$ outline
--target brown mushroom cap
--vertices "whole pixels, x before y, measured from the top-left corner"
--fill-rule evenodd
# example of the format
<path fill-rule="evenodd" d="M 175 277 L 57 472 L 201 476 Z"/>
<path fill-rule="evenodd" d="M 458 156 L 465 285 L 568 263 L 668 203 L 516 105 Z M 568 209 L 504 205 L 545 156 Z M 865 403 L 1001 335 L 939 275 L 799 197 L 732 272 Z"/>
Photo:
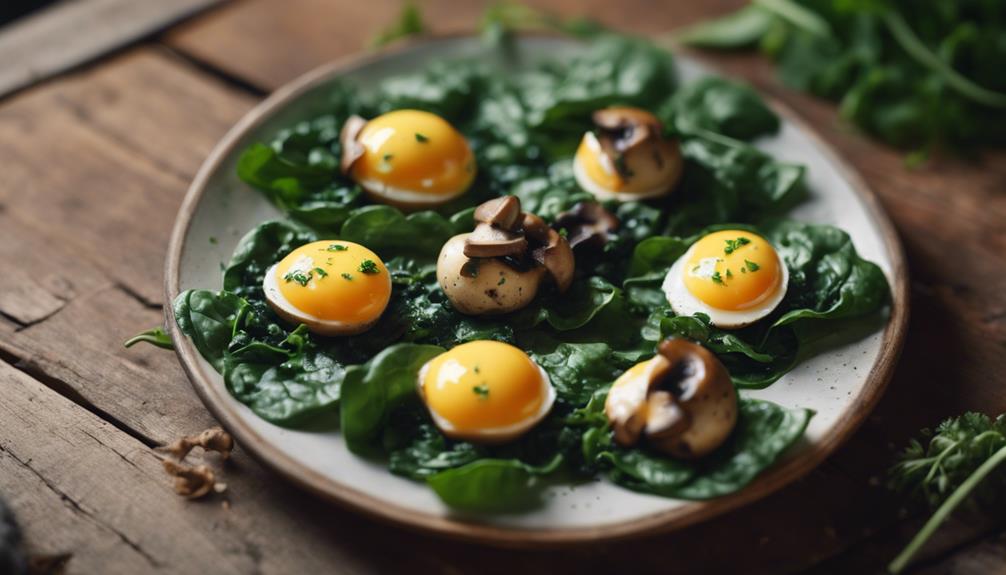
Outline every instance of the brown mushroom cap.
<path fill-rule="evenodd" d="M 349 174 L 354 163 L 364 155 L 365 149 L 363 145 L 358 141 L 358 137 L 368 121 L 357 115 L 352 115 L 344 123 L 340 132 L 340 141 L 342 149 L 340 167 L 342 174 Z"/>
<path fill-rule="evenodd" d="M 579 202 L 569 210 L 558 214 L 555 224 L 556 228 L 566 230 L 569 244 L 576 251 L 581 245 L 585 249 L 599 249 L 603 247 L 620 227 L 620 220 L 597 202 Z"/>
<path fill-rule="evenodd" d="M 735 426 L 738 412 L 736 393 L 728 372 L 721 362 L 704 347 L 683 339 L 669 338 L 658 345 L 658 354 L 644 376 L 619 380 L 615 386 L 632 386 L 610 395 L 605 409 L 614 430 L 615 441 L 623 445 L 633 445 L 642 437 L 654 448 L 674 456 L 688 459 L 701 457 L 713 451 L 727 439 Z"/>
<path fill-rule="evenodd" d="M 593 113 L 592 119 L 598 130 L 598 139 L 605 151 L 611 151 L 612 156 L 622 153 L 641 145 L 648 140 L 661 137 L 663 129 L 660 120 L 653 114 L 640 108 L 626 107 L 611 107 L 597 110 Z"/>
<path fill-rule="evenodd" d="M 524 235 L 495 227 L 487 223 L 479 223 L 465 241 L 464 254 L 469 257 L 487 258 L 492 257 L 517 256 L 522 254 L 527 250 L 528 244 Z"/>
<path fill-rule="evenodd" d="M 477 207 L 474 213 L 474 218 L 476 222 L 488 224 L 507 231 L 516 231 L 520 228 L 522 214 L 520 200 L 515 196 L 503 196 L 485 202 Z"/>
<path fill-rule="evenodd" d="M 575 260 L 574 255 L 566 239 L 553 229 L 547 227 L 547 243 L 533 250 L 531 255 L 533 259 L 546 268 L 555 283 L 557 290 L 563 294 L 571 286 L 575 269 Z"/>

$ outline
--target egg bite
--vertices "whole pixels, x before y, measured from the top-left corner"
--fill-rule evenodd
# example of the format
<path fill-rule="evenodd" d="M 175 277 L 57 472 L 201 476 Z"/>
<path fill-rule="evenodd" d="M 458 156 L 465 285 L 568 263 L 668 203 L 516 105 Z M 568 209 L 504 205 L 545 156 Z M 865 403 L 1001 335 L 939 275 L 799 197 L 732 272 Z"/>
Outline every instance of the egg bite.
<path fill-rule="evenodd" d="M 693 244 L 687 252 L 672 265 L 661 287 L 674 312 L 680 315 L 706 314 L 714 326 L 728 329 L 747 326 L 769 315 L 784 299 L 788 285 L 789 275 L 787 267 L 771 244 L 759 235 L 744 230 L 725 230 L 708 234 Z"/>
<path fill-rule="evenodd" d="M 406 209 L 422 209 L 442 204 L 465 193 L 476 177 L 476 161 L 467 140 L 449 122 L 432 113 L 416 110 L 396 110 L 367 121 L 357 116 L 350 118 L 343 126 L 341 137 L 343 147 L 342 170 L 360 185 L 372 200 Z"/>
<path fill-rule="evenodd" d="M 357 334 L 367 330 L 374 325 L 388 305 L 392 288 L 390 274 L 379 257 L 364 246 L 351 242 L 335 240 L 326 240 L 311 243 L 297 248 L 266 272 L 263 283 L 266 300 L 275 312 L 286 321 L 305 324 L 312 333 L 328 336 Z"/>
<path fill-rule="evenodd" d="M 542 420 L 554 404 L 556 393 L 545 370 L 539 366 L 522 350 L 506 343 L 488 340 L 479 340 L 459 345 L 433 358 L 422 367 L 418 376 L 419 393 L 437 427 L 446 435 L 453 438 L 486 443 L 504 442 L 518 437 Z"/>
<path fill-rule="evenodd" d="M 664 138 L 662 124 L 652 113 L 636 108 L 614 107 L 596 111 L 593 116 L 594 129 L 585 133 L 573 159 L 573 174 L 580 187 L 602 201 L 636 201 L 658 197 L 670 193 L 680 177 L 684 165 L 678 142 Z"/>

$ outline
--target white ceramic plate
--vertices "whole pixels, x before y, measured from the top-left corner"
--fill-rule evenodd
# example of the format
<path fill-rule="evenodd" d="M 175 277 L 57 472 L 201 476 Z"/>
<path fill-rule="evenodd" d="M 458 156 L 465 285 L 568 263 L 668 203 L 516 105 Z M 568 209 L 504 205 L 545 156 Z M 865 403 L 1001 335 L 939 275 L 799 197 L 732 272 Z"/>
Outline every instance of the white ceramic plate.
<path fill-rule="evenodd" d="M 816 411 L 805 436 L 780 462 L 739 493 L 705 502 L 687 502 L 632 492 L 603 481 L 551 488 L 541 509 L 517 515 L 463 516 L 451 511 L 424 485 L 390 474 L 383 464 L 366 461 L 350 453 L 337 432 L 305 432 L 281 428 L 264 421 L 230 396 L 220 377 L 167 317 L 180 360 L 202 400 L 239 442 L 265 464 L 319 495 L 381 518 L 412 526 L 465 538 L 506 545 L 554 544 L 612 538 L 659 529 L 672 529 L 700 521 L 764 496 L 814 468 L 858 426 L 879 398 L 900 349 L 907 313 L 906 274 L 898 238 L 873 196 L 856 175 L 790 113 L 776 106 L 785 119 L 779 135 L 756 142 L 758 147 L 781 159 L 806 165 L 811 198 L 791 215 L 796 219 L 837 225 L 851 234 L 858 252 L 881 266 L 893 288 L 892 312 L 870 333 L 852 343 L 837 344 L 806 361 L 766 390 L 746 393 L 787 406 L 811 408 Z M 434 60 L 470 57 L 495 58 L 475 37 L 454 37 L 426 40 L 377 55 L 329 65 L 312 72 L 282 88 L 249 113 L 216 147 L 192 183 L 176 223 L 166 265 L 166 296 L 171 302 L 182 289 L 221 287 L 220 262 L 226 262 L 241 236 L 260 222 L 280 215 L 263 197 L 238 180 L 234 167 L 242 148 L 253 142 L 268 139 L 278 129 L 322 112 L 328 87 L 339 77 L 367 86 L 389 75 L 415 70 Z M 571 56 L 582 46 L 572 41 L 553 37 L 528 36 L 515 44 L 520 62 Z M 683 83 L 710 72 L 685 56 L 677 58 L 677 71 Z"/>

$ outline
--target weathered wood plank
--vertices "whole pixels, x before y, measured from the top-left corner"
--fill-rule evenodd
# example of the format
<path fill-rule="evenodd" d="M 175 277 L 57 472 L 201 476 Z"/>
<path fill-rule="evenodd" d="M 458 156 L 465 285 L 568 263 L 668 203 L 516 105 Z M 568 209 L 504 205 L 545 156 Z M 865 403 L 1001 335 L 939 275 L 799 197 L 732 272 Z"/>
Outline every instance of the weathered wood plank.
<path fill-rule="evenodd" d="M 152 0 L 76 0 L 62 2 L 14 23 L 5 29 L 0 37 L 0 96 L 74 67 L 171 24 L 185 17 L 207 8 L 221 0 L 175 0 L 168 2 Z"/>
<path fill-rule="evenodd" d="M 1006 573 L 1006 532 L 1001 532 L 985 539 L 973 545 L 968 546 L 941 560 L 918 570 L 916 575 L 961 575 Z"/>
<path fill-rule="evenodd" d="M 268 501 L 248 497 L 248 481 L 232 496 L 242 502 L 229 510 L 220 506 L 220 501 L 188 502 L 173 493 L 154 452 L 24 374 L 0 362 L 0 383 L 5 391 L 0 413 L 5 428 L 0 441 L 0 485 L 25 532 L 30 554 L 48 556 L 69 554 L 68 573 L 193 573 L 211 570 L 216 573 L 287 572 L 283 564 L 298 572 L 314 572 L 338 561 L 350 572 L 353 565 L 332 546 L 321 545 L 312 553 L 298 553 L 285 544 L 294 522 L 281 510 L 268 511 Z M 247 522 L 264 512 L 272 525 L 258 533 Z"/>
<path fill-rule="evenodd" d="M 376 33 L 393 21 L 402 4 L 401 0 L 374 0 L 364 3 L 347 0 L 290 0 L 280 3 L 263 0 L 252 0 L 220 8 L 214 13 L 171 30 L 164 40 L 173 47 L 266 90 L 271 90 L 322 63 L 355 53 L 365 48 Z M 522 3 L 568 16 L 590 17 L 618 29 L 629 29 L 642 33 L 654 33 L 693 22 L 709 14 L 726 11 L 742 4 L 744 0 L 721 0 L 701 2 L 654 2 L 647 0 L 590 0 L 573 2 L 569 0 L 532 0 Z M 476 30 L 485 9 L 494 3 L 490 0 L 470 0 L 463 2 L 447 0 L 425 0 L 419 3 L 426 23 L 434 34 Z"/>

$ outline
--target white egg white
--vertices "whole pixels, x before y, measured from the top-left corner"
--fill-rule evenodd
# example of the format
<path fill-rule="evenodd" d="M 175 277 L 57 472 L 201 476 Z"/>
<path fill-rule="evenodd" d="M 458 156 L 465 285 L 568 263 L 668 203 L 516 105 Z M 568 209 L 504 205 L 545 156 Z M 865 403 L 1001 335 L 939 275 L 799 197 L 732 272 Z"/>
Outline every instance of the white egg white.
<path fill-rule="evenodd" d="M 465 193 L 468 188 L 462 188 L 455 192 L 447 194 L 435 194 L 390 186 L 379 180 L 373 179 L 357 180 L 361 187 L 371 194 L 384 199 L 391 203 L 419 207 L 432 206 L 445 203 Z"/>
<path fill-rule="evenodd" d="M 420 396 L 423 400 L 436 426 L 448 437 L 476 442 L 489 443 L 502 443 L 516 438 L 525 433 L 542 420 L 548 413 L 556 400 L 556 392 L 550 381 L 548 373 L 542 368 L 536 365 L 541 375 L 540 380 L 544 397 L 537 413 L 531 415 L 523 421 L 506 426 L 486 428 L 476 430 L 462 431 L 457 430 L 452 423 L 433 410 L 426 401 L 424 385 L 430 362 L 426 362 L 419 371 L 417 385 Z"/>
<path fill-rule="evenodd" d="M 615 200 L 622 202 L 638 201 L 663 195 L 668 191 L 669 185 L 661 185 L 639 192 L 628 192 L 614 191 L 601 186 L 588 175 L 579 156 L 575 156 L 573 162 L 573 174 L 580 187 L 602 201 Z M 600 163 L 603 169 L 611 174 L 615 173 L 615 167 L 607 156 L 602 152 L 600 144 L 593 133 L 589 132 L 584 136 L 588 147 Z"/>
<path fill-rule="evenodd" d="M 288 322 L 305 324 L 311 332 L 325 336 L 350 335 L 362 333 L 372 327 L 377 320 L 360 323 L 354 323 L 323 319 L 307 313 L 297 308 L 287 300 L 280 289 L 276 274 L 276 264 L 267 270 L 263 282 L 263 288 L 266 300 L 275 312 Z"/>
<path fill-rule="evenodd" d="M 685 267 L 690 259 L 696 243 L 681 257 L 677 259 L 668 272 L 662 285 L 662 290 L 676 315 L 689 316 L 698 313 L 706 314 L 714 326 L 726 329 L 745 327 L 769 315 L 781 302 L 785 296 L 788 287 L 789 271 L 784 262 L 779 257 L 779 267 L 781 271 L 781 279 L 775 292 L 745 310 L 725 310 L 712 307 L 700 300 L 689 291 L 684 281 Z"/>

